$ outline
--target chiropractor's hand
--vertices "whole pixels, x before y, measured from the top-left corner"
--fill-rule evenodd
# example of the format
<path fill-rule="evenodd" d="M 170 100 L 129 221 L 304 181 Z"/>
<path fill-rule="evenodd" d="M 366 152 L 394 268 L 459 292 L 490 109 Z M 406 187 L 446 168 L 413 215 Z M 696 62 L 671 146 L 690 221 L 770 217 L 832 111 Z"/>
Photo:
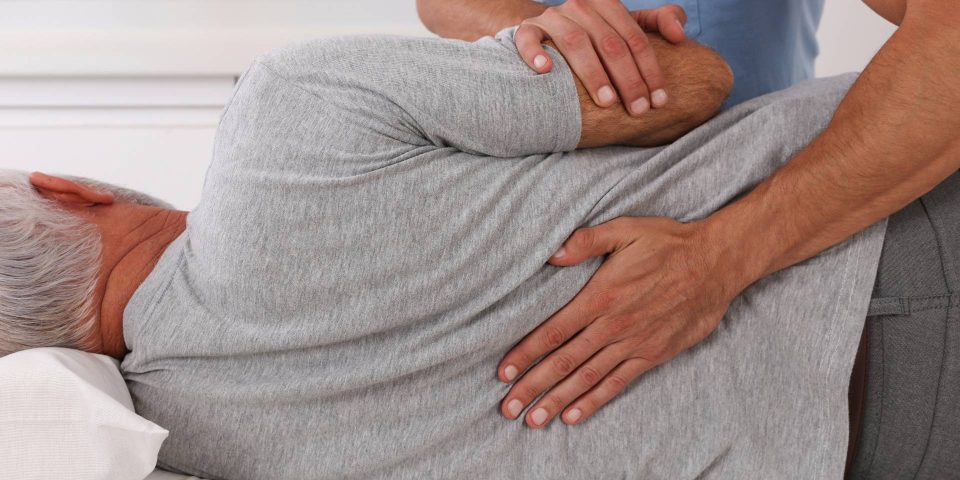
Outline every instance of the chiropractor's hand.
<path fill-rule="evenodd" d="M 700 342 L 716 328 L 733 298 L 749 284 L 738 270 L 725 265 L 727 257 L 698 224 L 684 224 L 668 218 L 638 218 L 622 217 L 601 225 L 577 230 L 548 262 L 554 265 L 567 266 L 578 264 L 591 257 L 609 254 L 607 259 L 577 296 L 559 311 L 529 334 L 504 357 L 498 368 L 498 377 L 505 382 L 517 380 L 501 404 L 502 413 L 513 420 L 538 397 L 544 394 L 526 413 L 526 423 L 533 428 L 545 427 L 560 412 L 565 423 L 576 424 L 584 421 L 642 374 Z M 536 360 L 545 356 L 536 366 L 525 372 Z"/>
<path fill-rule="evenodd" d="M 537 72 L 544 73 L 552 70 L 552 60 L 541 45 L 547 38 L 553 41 L 599 107 L 614 106 L 619 96 L 630 115 L 641 115 L 650 109 L 663 107 L 669 101 L 664 76 L 644 31 L 657 31 L 670 42 L 679 43 L 685 39 L 683 27 L 687 18 L 683 9 L 675 5 L 668 5 L 656 9 L 630 12 L 617 0 L 569 0 L 559 6 L 548 8 L 543 14 L 523 21 L 516 33 L 516 45 L 524 61 Z"/>

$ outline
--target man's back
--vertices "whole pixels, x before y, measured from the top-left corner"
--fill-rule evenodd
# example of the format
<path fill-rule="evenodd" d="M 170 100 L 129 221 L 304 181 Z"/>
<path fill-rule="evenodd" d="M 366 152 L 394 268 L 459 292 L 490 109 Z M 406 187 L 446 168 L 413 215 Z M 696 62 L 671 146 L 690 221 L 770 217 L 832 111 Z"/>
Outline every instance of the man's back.
<path fill-rule="evenodd" d="M 704 216 L 767 175 L 823 128 L 849 81 L 813 85 L 731 111 L 665 149 L 608 148 L 549 155 L 574 148 L 580 135 L 576 93 L 568 68 L 558 59 L 555 73 L 535 77 L 515 57 L 510 40 L 472 45 L 435 40 L 367 38 L 309 44 L 270 55 L 248 71 L 223 118 L 201 205 L 191 214 L 187 233 L 174 243 L 126 309 L 125 338 L 131 351 L 122 366 L 140 413 L 172 431 L 161 453 L 161 466 L 214 478 L 474 477 L 549 478 L 694 478 L 707 470 L 719 477 L 750 471 L 762 476 L 836 477 L 841 471 L 846 434 L 844 382 L 852 361 L 883 233 L 875 229 L 814 260 L 762 282 L 736 301 L 718 331 L 700 346 L 645 377 L 583 425 L 535 431 L 500 417 L 497 404 L 509 388 L 495 378 L 496 364 L 509 347 L 574 296 L 600 262 L 562 269 L 544 263 L 574 228 L 624 215 L 665 215 L 687 220 Z M 813 443 L 837 450 L 809 453 Z"/>

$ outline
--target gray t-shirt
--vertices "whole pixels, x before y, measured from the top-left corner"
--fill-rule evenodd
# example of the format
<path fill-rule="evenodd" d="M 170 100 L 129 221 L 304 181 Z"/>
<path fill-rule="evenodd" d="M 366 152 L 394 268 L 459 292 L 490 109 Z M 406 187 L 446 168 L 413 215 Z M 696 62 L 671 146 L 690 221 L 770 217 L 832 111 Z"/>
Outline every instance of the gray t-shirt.
<path fill-rule="evenodd" d="M 851 82 L 850 77 L 807 84 L 736 107 L 664 149 L 606 148 L 571 152 L 581 136 L 578 100 L 570 69 L 554 51 L 555 72 L 537 76 L 519 60 L 509 31 L 473 44 L 438 39 L 370 37 L 324 40 L 287 48 L 261 58 L 245 74 L 223 116 L 200 204 L 190 215 L 187 230 L 167 251 L 125 310 L 124 327 L 129 354 L 121 366 L 140 414 L 171 430 L 160 454 L 160 467 L 215 479 L 388 478 L 840 478 L 847 441 L 846 389 L 882 242 L 881 224 L 818 257 L 760 282 L 735 300 L 717 331 L 699 346 L 644 376 L 584 424 L 572 428 L 556 421 L 543 431 L 501 417 L 498 403 L 510 388 L 496 379 L 497 362 L 521 338 L 572 298 L 601 263 L 599 259 L 565 269 L 544 263 L 574 229 L 623 216 L 669 216 L 686 221 L 706 216 L 773 172 L 820 131 Z"/>

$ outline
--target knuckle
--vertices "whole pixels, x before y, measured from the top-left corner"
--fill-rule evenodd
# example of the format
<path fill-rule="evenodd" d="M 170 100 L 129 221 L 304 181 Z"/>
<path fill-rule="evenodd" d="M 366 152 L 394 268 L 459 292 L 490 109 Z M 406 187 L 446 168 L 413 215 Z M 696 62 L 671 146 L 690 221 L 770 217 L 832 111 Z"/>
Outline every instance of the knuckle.
<path fill-rule="evenodd" d="M 560 38 L 562 42 L 570 48 L 578 49 L 587 47 L 590 41 L 587 33 L 581 29 L 573 29 L 562 34 Z"/>
<path fill-rule="evenodd" d="M 655 345 L 645 345 L 639 348 L 631 357 L 631 361 L 637 362 L 645 367 L 650 367 L 661 364 L 666 359 L 668 354 L 666 348 L 661 345 L 657 344 Z"/>
<path fill-rule="evenodd" d="M 522 372 L 525 367 L 531 365 L 536 358 L 531 354 L 529 346 L 521 346 L 521 348 L 517 348 L 512 354 L 512 358 L 509 358 L 507 361 L 514 364 Z"/>
<path fill-rule="evenodd" d="M 554 355 L 551 361 L 552 366 L 555 372 L 565 376 L 571 372 L 577 365 L 569 355 L 557 353 L 559 354 Z"/>
<path fill-rule="evenodd" d="M 630 227 L 636 219 L 632 217 L 619 217 L 612 220 L 606 223 L 615 229 L 625 229 Z"/>
<path fill-rule="evenodd" d="M 537 397 L 542 392 L 533 385 L 531 384 L 525 384 L 521 386 L 517 385 L 516 392 L 517 396 L 525 405 Z"/>
<path fill-rule="evenodd" d="M 644 42 L 640 44 L 636 45 L 631 45 L 630 47 L 635 57 L 639 60 L 647 60 L 654 55 L 654 51 L 652 47 L 648 41 L 644 40 Z"/>
<path fill-rule="evenodd" d="M 612 344 L 606 348 L 612 356 L 628 361 L 634 357 L 635 348 L 631 346 L 629 340 L 622 340 Z"/>
<path fill-rule="evenodd" d="M 606 343 L 601 335 L 593 329 L 588 329 L 576 337 L 584 350 L 595 351 L 599 349 L 598 347 L 605 345 Z"/>
<path fill-rule="evenodd" d="M 632 51 L 636 53 L 642 52 L 650 46 L 649 42 L 645 36 L 638 33 L 634 33 L 627 36 L 624 40 L 627 46 Z"/>
<path fill-rule="evenodd" d="M 627 46 L 621 38 L 614 34 L 609 34 L 602 37 L 599 42 L 601 52 L 607 57 L 614 59 L 625 57 L 627 53 Z"/>
<path fill-rule="evenodd" d="M 630 81 L 626 84 L 626 88 L 630 91 L 635 92 L 640 96 L 646 96 L 647 90 L 647 84 L 642 78 L 638 76 L 635 80 Z"/>
<path fill-rule="evenodd" d="M 590 228 L 583 228 L 576 231 L 573 235 L 571 243 L 578 248 L 589 250 L 593 247 L 596 239 L 596 232 Z"/>
<path fill-rule="evenodd" d="M 678 16 L 681 20 L 685 22 L 687 20 L 687 16 L 685 10 L 682 6 L 675 4 L 667 4 L 664 8 L 672 12 Z"/>
<path fill-rule="evenodd" d="M 606 310 L 617 303 L 619 299 L 619 295 L 615 292 L 611 290 L 603 290 L 596 293 L 591 297 L 592 309 L 601 311 Z"/>
<path fill-rule="evenodd" d="M 542 402 L 549 410 L 553 412 L 557 412 L 562 410 L 567 403 L 557 395 L 550 394 L 550 395 L 545 396 Z"/>
<path fill-rule="evenodd" d="M 652 86 L 657 86 L 662 85 L 665 81 L 663 75 L 658 68 L 648 68 L 644 70 L 644 76 L 646 80 L 646 83 Z"/>
<path fill-rule="evenodd" d="M 558 7 L 550 7 L 543 12 L 539 17 L 532 17 L 535 18 L 540 19 L 547 22 L 551 22 L 563 15 L 558 11 Z"/>
<path fill-rule="evenodd" d="M 611 374 L 605 381 L 607 391 L 611 393 L 609 394 L 615 395 L 623 391 L 627 385 L 626 380 L 619 375 Z"/>
<path fill-rule="evenodd" d="M 632 327 L 633 323 L 630 318 L 626 317 L 618 317 L 613 319 L 609 322 L 608 327 L 609 331 L 615 336 L 619 336 L 625 333 Z"/>
<path fill-rule="evenodd" d="M 543 346 L 549 349 L 552 350 L 563 344 L 565 340 L 565 334 L 557 327 L 548 325 L 544 327 L 543 340 Z"/>
<path fill-rule="evenodd" d="M 538 26 L 528 20 L 524 20 L 520 25 L 517 30 L 516 35 L 517 40 L 532 39 L 536 37 L 537 35 Z"/>
<path fill-rule="evenodd" d="M 603 403 L 598 397 L 597 393 L 592 393 L 594 394 L 589 395 L 582 401 L 581 406 L 585 417 L 599 410 Z"/>
<path fill-rule="evenodd" d="M 584 367 L 579 370 L 579 377 L 586 385 L 591 386 L 595 385 L 600 379 L 600 373 L 595 369 L 591 367 Z"/>
<path fill-rule="evenodd" d="M 648 360 L 649 363 L 654 365 L 662 363 L 668 359 L 671 355 L 671 351 L 669 346 L 664 343 L 661 343 L 654 346 L 651 350 L 652 350 Z"/>

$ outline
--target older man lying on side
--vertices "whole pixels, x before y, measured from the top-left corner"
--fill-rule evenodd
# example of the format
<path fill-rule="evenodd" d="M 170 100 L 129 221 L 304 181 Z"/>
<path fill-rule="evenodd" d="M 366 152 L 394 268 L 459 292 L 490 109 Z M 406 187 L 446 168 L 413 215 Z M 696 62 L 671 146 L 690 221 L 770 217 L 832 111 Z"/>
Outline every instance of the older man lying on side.
<path fill-rule="evenodd" d="M 882 230 L 872 229 L 809 262 L 765 280 L 736 300 L 718 330 L 701 345 L 643 378 L 593 417 L 574 426 L 543 421 L 536 430 L 501 417 L 499 401 L 508 389 L 493 373 L 504 352 L 573 297 L 600 264 L 595 260 L 564 269 L 544 264 L 574 229 L 627 215 L 664 216 L 690 222 L 716 209 L 774 171 L 824 127 L 850 79 L 820 82 L 756 101 L 724 114 L 665 148 L 573 148 L 616 144 L 657 145 L 674 139 L 713 116 L 732 85 L 729 70 L 718 56 L 695 44 L 655 45 L 671 89 L 670 106 L 633 119 L 621 108 L 597 110 L 558 54 L 552 74 L 536 75 L 519 60 L 509 30 L 473 44 L 435 39 L 361 38 L 322 41 L 288 48 L 262 58 L 245 73 L 222 119 L 201 202 L 190 214 L 116 197 L 85 182 L 36 174 L 5 173 L 0 182 L 0 354 L 36 346 L 71 346 L 123 358 L 122 368 L 140 414 L 171 430 L 160 456 L 160 467 L 211 478 L 700 478 L 708 474 L 736 478 L 828 478 L 841 474 L 846 436 L 846 386 L 882 242 Z"/>

